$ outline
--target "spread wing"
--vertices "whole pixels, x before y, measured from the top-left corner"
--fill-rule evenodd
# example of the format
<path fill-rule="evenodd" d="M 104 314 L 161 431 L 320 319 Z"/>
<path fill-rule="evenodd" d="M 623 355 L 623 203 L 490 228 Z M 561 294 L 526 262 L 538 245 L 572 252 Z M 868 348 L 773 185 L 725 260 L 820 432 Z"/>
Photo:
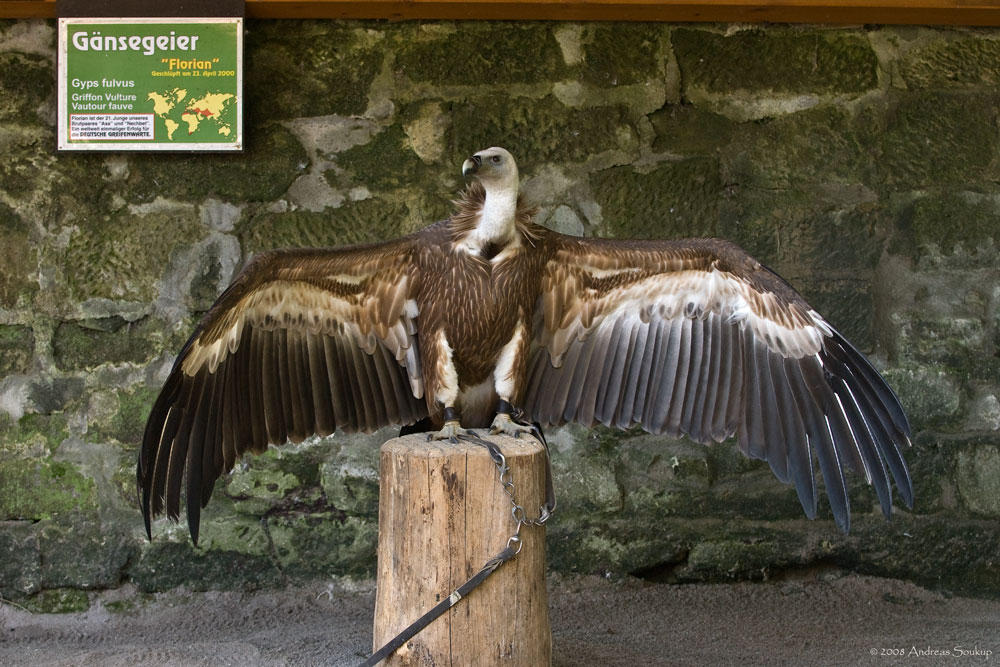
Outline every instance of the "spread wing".
<path fill-rule="evenodd" d="M 416 343 L 415 277 L 409 257 L 410 243 L 406 238 L 391 242 L 338 249 L 273 251 L 256 256 L 212 306 L 180 353 L 147 421 L 137 469 L 137 484 L 148 534 L 151 518 L 165 510 L 170 517 L 178 518 L 182 481 L 186 480 L 187 514 L 192 537 L 197 543 L 200 510 L 207 504 L 218 476 L 229 471 L 246 451 L 263 452 L 271 443 L 298 442 L 313 434 L 327 435 L 335 431 L 372 431 L 387 424 L 409 424 L 426 415 L 421 368 Z"/>
<path fill-rule="evenodd" d="M 844 468 L 858 470 L 875 487 L 884 515 L 891 515 L 890 472 L 907 506 L 912 506 L 912 483 L 900 450 L 909 444 L 909 426 L 896 396 L 864 356 L 804 301 L 786 282 L 732 244 L 717 240 L 661 241 L 619 241 L 558 237 L 558 248 L 544 270 L 524 405 L 527 416 L 544 424 L 599 423 L 625 428 L 638 424 L 651 433 L 684 434 L 699 442 L 719 441 L 736 434 L 739 448 L 749 457 L 766 460 L 780 481 L 793 481 L 807 516 L 816 516 L 816 497 L 813 456 L 818 460 L 835 518 L 845 533 L 849 527 L 849 507 Z"/>

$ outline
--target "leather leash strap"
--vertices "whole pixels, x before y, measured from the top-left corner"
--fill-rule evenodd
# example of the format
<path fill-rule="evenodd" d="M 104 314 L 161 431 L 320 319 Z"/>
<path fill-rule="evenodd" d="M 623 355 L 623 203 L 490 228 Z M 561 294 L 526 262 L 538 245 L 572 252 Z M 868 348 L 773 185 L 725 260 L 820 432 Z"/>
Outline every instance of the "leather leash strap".
<path fill-rule="evenodd" d="M 516 553 L 516 548 L 513 546 L 505 548 L 502 552 L 492 559 L 475 575 L 429 611 L 419 618 L 362 663 L 359 667 L 373 667 L 387 658 L 396 650 L 442 614 L 456 604 L 484 581 L 501 565 L 512 558 Z"/>

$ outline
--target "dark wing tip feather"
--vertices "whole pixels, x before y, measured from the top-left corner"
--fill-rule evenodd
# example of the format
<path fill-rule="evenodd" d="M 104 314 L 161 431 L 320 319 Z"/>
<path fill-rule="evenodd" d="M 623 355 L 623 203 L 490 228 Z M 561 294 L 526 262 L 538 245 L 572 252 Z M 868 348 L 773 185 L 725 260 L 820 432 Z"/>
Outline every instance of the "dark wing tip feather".
<path fill-rule="evenodd" d="M 147 537 L 151 542 L 152 497 L 154 482 L 153 478 L 156 460 L 161 446 L 161 437 L 170 409 L 179 397 L 182 388 L 176 364 L 160 392 L 147 419 L 136 467 L 137 496 L 142 511 Z"/>
<path fill-rule="evenodd" d="M 907 465 L 903 457 L 903 450 L 910 446 L 911 429 L 899 399 L 888 384 L 867 359 L 842 335 L 835 331 L 833 337 L 828 340 L 820 356 L 826 365 L 838 375 L 837 380 L 849 389 L 870 436 L 878 462 L 886 464 L 902 499 L 907 508 L 912 509 L 914 498 L 912 479 Z M 880 495 L 880 502 L 887 517 L 891 515 L 891 495 L 887 494 L 884 498 Z"/>
<path fill-rule="evenodd" d="M 379 348 L 374 355 L 368 354 L 353 341 L 327 335 L 322 343 L 313 340 L 311 353 L 308 344 L 314 334 L 277 335 L 261 330 L 218 364 L 215 374 L 203 365 L 193 377 L 186 374 L 177 362 L 154 404 L 145 429 L 136 469 L 137 493 L 147 535 L 151 539 L 151 519 L 165 510 L 169 518 L 179 520 L 181 497 L 185 498 L 187 521 L 193 543 L 198 544 L 201 510 L 208 502 L 215 483 L 247 451 L 264 451 L 269 443 L 280 444 L 290 438 L 299 441 L 316 432 L 335 429 L 349 431 L 377 428 L 392 420 L 409 423 L 426 415 L 426 403 L 412 394 L 406 368 L 398 364 L 392 352 Z M 321 412 L 315 409 L 316 383 L 323 383 Z M 242 424 L 238 415 L 253 409 L 259 412 Z M 256 377 L 256 385 L 248 389 L 243 381 L 248 376 Z M 247 325 L 244 334 L 258 331 Z M 309 354 L 318 355 L 310 363 Z"/>

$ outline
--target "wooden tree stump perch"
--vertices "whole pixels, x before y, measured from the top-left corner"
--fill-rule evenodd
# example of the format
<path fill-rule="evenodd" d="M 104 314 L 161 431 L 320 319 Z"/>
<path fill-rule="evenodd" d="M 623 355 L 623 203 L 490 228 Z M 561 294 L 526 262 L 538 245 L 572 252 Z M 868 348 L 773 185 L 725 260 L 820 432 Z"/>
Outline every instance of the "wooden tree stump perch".
<path fill-rule="evenodd" d="M 509 497 L 499 482 L 498 471 L 485 447 L 471 443 L 428 442 L 425 434 L 416 434 L 387 441 L 381 450 L 377 589 L 373 641 L 375 651 L 456 589 L 504 549 L 516 528 Z M 446 667 L 498 665 L 544 667 L 551 664 L 551 640 L 545 583 L 545 534 L 543 526 L 522 526 L 522 552 L 502 566 L 480 586 L 400 648 L 383 664 Z M 540 443 L 529 437 L 486 436 L 500 447 L 510 468 L 516 500 L 529 518 L 536 518 L 545 499 L 545 452 Z"/>

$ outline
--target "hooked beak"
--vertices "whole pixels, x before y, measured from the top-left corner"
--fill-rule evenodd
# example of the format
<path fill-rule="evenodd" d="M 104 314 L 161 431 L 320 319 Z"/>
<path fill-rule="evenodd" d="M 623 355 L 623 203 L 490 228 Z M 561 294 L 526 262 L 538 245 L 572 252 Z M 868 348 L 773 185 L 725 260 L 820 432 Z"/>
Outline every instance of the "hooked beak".
<path fill-rule="evenodd" d="M 478 170 L 482 163 L 482 157 L 475 155 L 464 161 L 462 168 L 463 177 L 468 178 L 471 174 L 475 174 Z"/>

